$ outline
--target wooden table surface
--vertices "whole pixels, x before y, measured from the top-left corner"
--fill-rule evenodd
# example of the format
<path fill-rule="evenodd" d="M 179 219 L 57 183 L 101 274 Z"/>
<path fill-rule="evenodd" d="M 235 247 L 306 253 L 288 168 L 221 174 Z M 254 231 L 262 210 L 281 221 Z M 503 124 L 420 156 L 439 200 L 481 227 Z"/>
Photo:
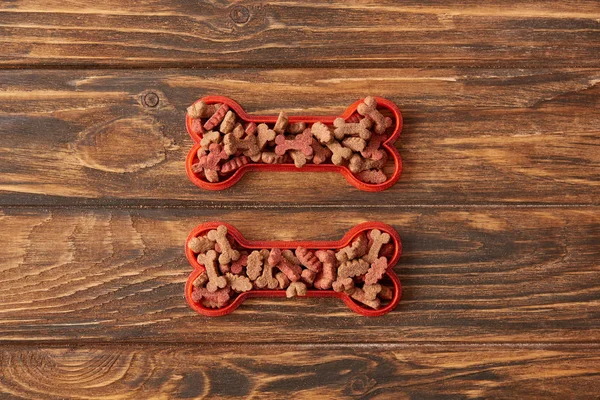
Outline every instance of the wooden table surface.
<path fill-rule="evenodd" d="M 0 5 L 0 398 L 187 398 L 206 397 L 301 398 L 598 398 L 600 379 L 600 5 L 597 0 L 546 1 L 402 1 L 242 1 L 149 0 L 134 2 L 111 0 L 9 0 Z M 199 222 L 219 219 L 235 224 L 248 239 L 334 240 L 360 221 L 379 220 L 393 225 L 403 238 L 404 253 L 395 270 L 404 284 L 404 298 L 394 312 L 379 318 L 359 317 L 336 299 L 250 300 L 228 317 L 204 318 L 194 313 L 184 302 L 183 287 L 190 270 L 182 249 L 186 235 Z M 251 113 L 337 114 L 368 93 L 389 98 L 402 108 L 406 124 L 397 146 L 404 160 L 404 174 L 394 187 L 382 193 L 358 192 L 337 173 L 250 173 L 229 191 L 204 192 L 187 181 L 183 160 L 192 143 L 184 129 L 185 108 L 196 99 L 209 94 L 229 95 Z"/>

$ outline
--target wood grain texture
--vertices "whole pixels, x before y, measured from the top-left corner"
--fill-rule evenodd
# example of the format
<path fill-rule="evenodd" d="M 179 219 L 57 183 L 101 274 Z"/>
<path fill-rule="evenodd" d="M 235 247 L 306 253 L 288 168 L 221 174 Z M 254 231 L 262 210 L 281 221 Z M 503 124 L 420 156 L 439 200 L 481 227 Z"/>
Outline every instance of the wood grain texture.
<path fill-rule="evenodd" d="M 598 139 L 600 130 L 600 69 L 494 69 L 427 69 L 321 69 L 247 70 L 79 71 L 0 71 L 0 116 L 0 205 L 130 205 L 212 207 L 233 206 L 316 205 L 320 206 L 478 204 L 597 204 L 600 197 L 600 155 Z M 338 173 L 249 173 L 230 190 L 215 193 L 202 190 L 190 183 L 184 173 L 184 158 L 192 144 L 184 129 L 185 107 L 206 94 L 223 94 L 238 100 L 249 113 L 276 114 L 281 108 L 297 114 L 310 113 L 336 115 L 365 93 L 374 93 L 394 100 L 404 112 L 405 128 L 397 144 L 404 161 L 404 172 L 398 184 L 383 193 L 363 193 L 352 187 Z M 148 107 L 143 100 L 148 93 L 157 93 L 160 99 L 156 107 Z"/>
<path fill-rule="evenodd" d="M 597 1 L 587 0 L 548 3 L 544 1 L 475 2 L 409 1 L 399 3 L 391 0 L 363 1 L 249 1 L 237 2 L 223 1 L 157 0 L 138 2 L 76 0 L 56 1 L 10 0 L 0 4 L 0 42 L 3 48 L 0 66 L 62 66 L 209 67 L 250 66 L 257 67 L 372 66 L 428 67 L 433 66 L 492 66 L 515 67 L 561 66 L 598 67 L 600 47 L 600 7 Z"/>
<path fill-rule="evenodd" d="M 0 394 L 17 398 L 109 398 L 113 399 L 168 398 L 289 398 L 293 392 L 298 399 L 383 398 L 405 399 L 440 398 L 521 398 L 544 399 L 551 398 L 587 399 L 596 397 L 600 389 L 600 353 L 597 348 L 566 347 L 514 348 L 466 346 L 450 347 L 441 346 L 368 348 L 325 348 L 301 346 L 234 346 L 226 348 L 199 346 L 160 347 L 4 348 L 0 350 Z"/>
<path fill-rule="evenodd" d="M 421 209 L 409 211 L 378 209 L 323 211 L 297 209 L 282 216 L 281 210 L 121 210 L 117 209 L 61 210 L 5 209 L 0 220 L 0 269 L 0 341 L 37 342 L 73 342 L 274 343 L 374 343 L 445 342 L 518 343 L 598 342 L 600 338 L 600 208 L 509 208 L 490 209 L 484 208 Z M 189 231 L 199 222 L 219 219 L 232 223 L 250 240 L 336 240 L 355 224 L 369 220 L 381 220 L 393 225 L 403 238 L 404 253 L 395 269 L 403 283 L 404 297 L 395 311 L 383 317 L 367 318 L 354 314 L 336 299 L 249 299 L 229 317 L 203 318 L 187 307 L 183 297 L 183 285 L 191 269 L 184 257 L 183 244 Z"/>

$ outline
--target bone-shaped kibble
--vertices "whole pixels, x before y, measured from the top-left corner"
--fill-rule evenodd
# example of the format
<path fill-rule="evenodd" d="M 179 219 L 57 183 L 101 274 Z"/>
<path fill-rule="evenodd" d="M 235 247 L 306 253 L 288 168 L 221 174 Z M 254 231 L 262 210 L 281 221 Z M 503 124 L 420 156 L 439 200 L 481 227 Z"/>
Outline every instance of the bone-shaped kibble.
<path fill-rule="evenodd" d="M 341 249 L 335 254 L 336 258 L 339 262 L 343 262 L 357 258 L 361 257 L 367 253 L 368 249 L 368 240 L 365 233 L 363 233 L 358 236 L 352 241 L 351 245 L 345 247 Z"/>
<path fill-rule="evenodd" d="M 337 278 L 337 264 L 335 254 L 332 250 L 319 250 L 315 252 L 316 256 L 322 264 L 322 269 L 320 273 L 318 273 L 313 284 L 315 288 L 320 289 L 330 289 L 332 284 Z"/>
<path fill-rule="evenodd" d="M 355 289 L 354 281 L 350 277 L 342 278 L 338 276 L 337 280 L 332 283 L 332 289 L 337 292 L 344 292 L 348 294 L 351 294 Z"/>
<path fill-rule="evenodd" d="M 378 257 L 371 265 L 368 271 L 365 276 L 365 284 L 372 285 L 370 284 L 375 284 L 382 278 L 386 271 L 388 267 L 387 259 L 384 257 Z"/>
<path fill-rule="evenodd" d="M 359 172 L 356 176 L 362 181 L 366 183 L 373 184 L 379 184 L 383 183 L 388 179 L 384 172 L 380 169 L 375 169 L 373 170 L 367 170 Z"/>
<path fill-rule="evenodd" d="M 283 134 L 287 128 L 288 126 L 288 116 L 286 112 L 282 111 L 280 113 L 276 122 L 273 129 L 277 134 Z"/>
<path fill-rule="evenodd" d="M 254 287 L 248 277 L 237 275 L 230 273 L 225 273 L 225 277 L 232 290 L 238 293 L 245 292 L 250 290 Z"/>
<path fill-rule="evenodd" d="M 371 300 L 372 294 L 366 293 L 364 289 L 355 288 L 353 292 L 349 295 L 354 299 L 374 309 L 379 308 L 381 304 L 380 300 L 376 298 L 372 299 Z"/>
<path fill-rule="evenodd" d="M 208 281 L 208 276 L 205 270 L 193 281 L 192 285 L 197 288 L 200 288 L 205 286 L 205 285 Z"/>
<path fill-rule="evenodd" d="M 329 149 L 332 153 L 331 159 L 333 164 L 338 165 L 343 165 L 344 161 L 350 159 L 353 153 L 351 149 L 344 147 L 337 141 L 333 141 L 326 144 Z"/>
<path fill-rule="evenodd" d="M 219 264 L 227 264 L 231 262 L 239 259 L 240 255 L 239 251 L 232 249 L 231 245 L 227 237 L 228 231 L 226 225 L 220 225 L 216 230 L 212 230 L 208 232 L 207 237 L 211 240 L 215 241 L 219 245 L 221 252 L 219 256 Z"/>
<path fill-rule="evenodd" d="M 275 139 L 276 146 L 275 149 L 275 153 L 282 156 L 289 150 L 297 150 L 302 152 L 306 156 L 311 156 L 313 152 L 311 145 L 312 141 L 312 137 L 310 129 L 306 129 L 302 134 L 296 136 L 294 139 L 290 140 L 286 139 L 284 135 L 278 135 Z"/>
<path fill-rule="evenodd" d="M 213 115 L 219 108 L 222 104 L 221 103 L 215 104 L 211 104 L 209 105 L 201 101 L 198 101 L 187 108 L 187 114 L 192 118 L 207 118 Z"/>
<path fill-rule="evenodd" d="M 372 126 L 372 122 L 371 118 L 367 117 L 362 119 L 359 123 L 350 123 L 346 122 L 343 118 L 336 118 L 333 123 L 334 127 L 334 135 L 336 139 L 341 140 L 346 136 L 354 136 L 359 137 L 364 140 L 369 140 L 372 134 L 373 133 L 369 130 Z"/>
<path fill-rule="evenodd" d="M 371 244 L 368 253 L 361 259 L 370 264 L 375 262 L 379 256 L 379 252 L 383 244 L 385 244 L 389 242 L 391 238 L 388 233 L 383 233 L 377 229 L 373 229 L 370 233 Z"/>
<path fill-rule="evenodd" d="M 294 122 L 296 123 L 289 124 L 287 128 L 287 132 L 294 135 L 302 133 L 306 128 L 306 123 L 304 122 Z"/>
<path fill-rule="evenodd" d="M 260 276 L 263 269 L 264 264 L 269 255 L 269 251 L 265 249 L 261 250 L 256 250 L 252 251 L 248 258 L 246 272 L 250 280 L 254 281 Z"/>
<path fill-rule="evenodd" d="M 257 288 L 264 289 L 262 288 L 274 289 L 279 286 L 279 282 L 273 275 L 273 270 L 274 266 L 269 265 L 269 263 L 264 263 L 262 273 L 262 275 L 255 280 L 255 285 L 256 283 Z"/>
<path fill-rule="evenodd" d="M 360 276 L 361 275 L 366 274 L 370 267 L 370 264 L 366 261 L 362 259 L 356 259 L 354 260 L 349 260 L 342 263 L 338 269 L 338 279 L 341 278 Z"/>
<path fill-rule="evenodd" d="M 262 163 L 263 162 L 269 164 L 280 164 L 284 162 L 286 157 L 284 154 L 284 156 L 280 156 L 273 152 L 263 152 L 261 156 Z"/>
<path fill-rule="evenodd" d="M 202 299 L 202 303 L 205 307 L 214 308 L 219 308 L 225 306 L 229 301 L 231 294 L 231 290 L 228 286 L 212 292 L 205 288 L 199 288 L 195 289 L 192 293 L 192 301 L 199 303 Z"/>
<path fill-rule="evenodd" d="M 328 158 L 331 157 L 332 153 L 327 147 L 323 147 L 316 138 L 313 138 L 311 145 L 313 149 L 313 155 L 312 162 L 315 164 L 320 164 L 327 161 Z"/>
<path fill-rule="evenodd" d="M 288 154 L 292 159 L 296 168 L 301 168 L 305 165 L 307 161 L 307 157 L 301 152 L 297 150 L 290 150 Z"/>
<path fill-rule="evenodd" d="M 275 278 L 279 283 L 278 289 L 285 289 L 289 286 L 290 282 L 290 281 L 287 277 L 283 272 L 278 272 L 275 276 Z"/>
<path fill-rule="evenodd" d="M 246 251 L 240 251 L 240 256 L 238 260 L 234 261 L 232 261 L 230 269 L 232 273 L 236 274 L 240 274 L 243 270 L 244 267 L 247 266 L 248 262 L 248 252 Z"/>
<path fill-rule="evenodd" d="M 243 151 L 243 154 L 249 157 L 255 161 L 257 161 L 256 157 L 260 158 L 260 149 L 258 145 L 256 136 L 248 136 L 244 139 L 240 139 L 236 138 L 233 134 L 230 133 L 224 136 L 224 148 L 225 152 L 228 156 L 235 154 L 238 150 Z"/>
<path fill-rule="evenodd" d="M 295 254 L 301 264 L 308 268 L 310 270 L 316 273 L 322 269 L 322 264 L 320 260 L 316 256 L 313 252 L 301 246 L 300 246 L 295 249 Z"/>
<path fill-rule="evenodd" d="M 267 260 L 267 263 L 269 266 L 276 267 L 287 276 L 290 281 L 294 282 L 299 280 L 301 275 L 302 269 L 300 266 L 295 264 L 282 255 L 281 249 L 272 249 Z"/>
<path fill-rule="evenodd" d="M 371 96 L 369 96 L 364 99 L 363 103 L 359 104 L 357 108 L 358 113 L 364 116 L 368 116 L 374 121 L 375 125 L 374 129 L 377 134 L 381 134 L 385 133 L 386 129 L 392 126 L 392 122 L 391 118 L 383 116 L 377 109 L 377 104 L 376 99 Z"/>
<path fill-rule="evenodd" d="M 387 154 L 384 150 L 380 149 L 382 143 L 385 141 L 386 137 L 383 135 L 373 135 L 367 144 L 365 148 L 361 151 L 361 155 L 366 158 L 369 158 L 375 160 L 379 160 L 383 158 Z"/>
<path fill-rule="evenodd" d="M 235 157 L 226 162 L 221 165 L 221 169 L 220 170 L 221 174 L 227 174 L 232 172 L 240 168 L 244 165 L 248 164 L 250 160 L 248 157 L 243 155 L 244 156 L 241 156 Z"/>
<path fill-rule="evenodd" d="M 384 167 L 387 161 L 385 157 L 379 160 L 366 159 L 362 157 L 358 154 L 354 154 L 350 159 L 348 167 L 354 173 L 358 173 L 362 171 L 373 169 L 379 169 Z"/>
<path fill-rule="evenodd" d="M 209 239 L 205 236 L 200 237 L 195 237 L 191 238 L 188 242 L 188 247 L 196 254 L 200 253 L 204 253 L 215 248 L 215 242 Z"/>
<path fill-rule="evenodd" d="M 257 129 L 258 145 L 260 150 L 263 150 L 267 142 L 273 141 L 274 140 L 276 136 L 276 132 L 275 131 L 268 128 L 267 124 L 262 124 L 258 125 Z"/>
<path fill-rule="evenodd" d="M 305 296 L 307 293 L 307 288 L 305 283 L 301 282 L 291 282 L 286 291 L 286 295 L 289 299 L 290 298 L 298 296 Z"/>
<path fill-rule="evenodd" d="M 244 128 L 242 124 L 239 122 L 237 123 L 236 123 L 232 131 L 233 135 L 237 138 L 239 139 L 243 137 L 245 134 L 246 133 Z"/>
<path fill-rule="evenodd" d="M 208 252 L 198 255 L 197 258 L 198 263 L 204 266 L 206 270 L 208 277 L 208 282 L 206 285 L 206 289 L 210 292 L 215 292 L 218 288 L 223 288 L 227 285 L 227 281 L 223 276 L 219 276 L 216 263 L 217 258 L 217 254 L 215 250 L 209 250 Z"/>
<path fill-rule="evenodd" d="M 348 137 L 343 140 L 342 143 L 345 147 L 349 148 L 353 151 L 358 152 L 363 151 L 366 145 L 366 141 L 363 139 L 359 137 Z"/>
<path fill-rule="evenodd" d="M 232 131 L 233 131 L 235 125 L 236 119 L 236 115 L 232 112 L 234 111 L 229 110 L 225 115 L 221 123 L 219 128 L 220 132 L 226 134 Z"/>
<path fill-rule="evenodd" d="M 211 130 L 219 124 L 220 124 L 223 119 L 229 110 L 229 106 L 226 104 L 222 104 L 206 122 L 204 125 L 204 129 L 208 131 L 209 130 Z"/>
<path fill-rule="evenodd" d="M 334 138 L 333 134 L 328 126 L 321 122 L 317 122 L 312 125 L 311 130 L 312 135 L 317 139 L 320 143 L 325 144 L 332 142 Z"/>
<path fill-rule="evenodd" d="M 213 143 L 218 143 L 221 139 L 221 133 L 217 131 L 210 131 L 205 133 L 204 133 L 200 142 L 201 148 L 201 150 L 205 151 L 209 151 L 209 146 Z"/>

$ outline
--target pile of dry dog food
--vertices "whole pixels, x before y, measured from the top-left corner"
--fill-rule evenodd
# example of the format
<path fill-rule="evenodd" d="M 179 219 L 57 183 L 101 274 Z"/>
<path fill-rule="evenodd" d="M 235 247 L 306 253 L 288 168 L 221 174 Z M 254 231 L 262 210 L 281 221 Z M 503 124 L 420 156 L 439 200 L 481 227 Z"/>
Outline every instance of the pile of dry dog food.
<path fill-rule="evenodd" d="M 384 116 L 377 108 L 376 98 L 368 97 L 357 107 L 357 112 L 346 120 L 337 117 L 331 126 L 318 121 L 309 127 L 303 122 L 289 123 L 286 112 L 280 113 L 276 122 L 270 126 L 266 123 L 257 124 L 253 122 L 244 123 L 234 111 L 226 104 L 207 104 L 201 101 L 195 103 L 186 110 L 192 119 L 191 130 L 202 137 L 197 156 L 199 160 L 192 165 L 192 171 L 200 178 L 210 182 L 217 182 L 225 179 L 245 164 L 254 163 L 280 164 L 293 162 L 296 167 L 301 168 L 308 163 L 317 164 L 331 164 L 347 166 L 357 178 L 366 183 L 376 184 L 385 182 L 387 178 L 384 172 L 384 167 L 387 161 L 387 152 L 380 147 L 386 139 L 393 124 L 391 118 Z"/>
<path fill-rule="evenodd" d="M 377 310 L 383 302 L 392 299 L 393 293 L 391 288 L 381 283 L 394 251 L 394 245 L 389 234 L 375 229 L 360 234 L 345 248 L 334 250 L 312 250 L 297 246 L 296 250 L 266 249 L 249 251 L 242 248 L 229 234 L 226 226 L 221 225 L 202 236 L 195 237 L 188 241 L 188 246 L 197 258 L 199 264 L 204 266 L 205 270 L 193 282 L 192 301 L 211 308 L 221 308 L 230 303 L 237 294 L 257 289 L 264 290 L 286 290 L 287 297 L 301 296 L 306 295 L 308 289 L 333 290 L 346 293 L 358 302 Z"/>

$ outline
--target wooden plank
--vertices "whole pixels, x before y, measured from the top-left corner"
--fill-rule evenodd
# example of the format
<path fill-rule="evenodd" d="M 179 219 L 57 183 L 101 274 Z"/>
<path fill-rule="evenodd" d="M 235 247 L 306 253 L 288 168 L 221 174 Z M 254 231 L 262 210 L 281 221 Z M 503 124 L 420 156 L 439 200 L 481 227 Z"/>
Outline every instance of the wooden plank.
<path fill-rule="evenodd" d="M 496 343 L 600 341 L 600 209 L 596 207 L 556 208 L 471 208 L 312 210 L 221 210 L 151 209 L 147 210 L 77 209 L 49 210 L 5 209 L 0 220 L 0 341 L 34 342 L 47 341 L 129 342 L 158 341 L 182 343 L 285 343 L 467 342 Z M 396 311 L 380 318 L 366 318 L 353 313 L 337 299 L 250 299 L 228 317 L 204 318 L 190 311 L 183 298 L 183 284 L 191 270 L 184 257 L 183 244 L 188 233 L 198 222 L 222 219 L 233 224 L 250 240 L 336 240 L 355 224 L 369 220 L 381 220 L 394 226 L 403 238 L 405 252 L 395 270 L 404 284 L 404 296 Z"/>
<path fill-rule="evenodd" d="M 295 397 L 332 399 L 366 397 L 406 399 L 423 398 L 524 398 L 540 399 L 555 398 L 583 399 L 596 397 L 600 389 L 600 353 L 597 348 L 568 347 L 530 348 L 436 346 L 414 347 L 336 348 L 278 345 L 274 346 L 233 346 L 226 348 L 208 346 L 180 347 L 83 347 L 69 348 L 5 347 L 0 350 L 0 394 L 17 398 L 99 398 L 126 399 L 153 398 L 289 398 L 290 393 L 296 393 Z"/>
<path fill-rule="evenodd" d="M 113 0 L 100 3 L 89 0 L 48 1 L 14 0 L 0 4 L 0 42 L 3 48 L 0 66 L 72 66 L 199 67 L 248 66 L 271 67 L 348 66 L 394 66 L 411 67 L 456 66 L 535 67 L 541 65 L 564 66 L 599 66 L 600 38 L 600 7 L 595 0 L 578 0 L 566 2 L 525 1 L 505 2 L 486 1 L 472 2 L 411 1 L 399 3 L 391 0 L 363 1 L 299 1 L 266 2 L 254 0 L 232 5 L 206 1 L 158 0 L 131 3 Z"/>
<path fill-rule="evenodd" d="M 540 203 L 545 204 L 598 204 L 600 175 L 598 143 L 600 120 L 600 69 L 479 70 L 465 69 L 446 70 L 382 69 L 352 70 L 340 69 L 281 70 L 43 71 L 2 71 L 0 98 L 0 205 L 177 205 L 217 207 L 227 204 L 260 205 L 399 205 Z M 404 112 L 405 129 L 397 145 L 404 160 L 404 173 L 397 185 L 381 194 L 363 193 L 350 186 L 340 174 L 249 173 L 231 190 L 214 193 L 196 188 L 185 176 L 184 159 L 191 145 L 183 123 L 185 108 L 201 95 L 222 94 L 234 98 L 250 112 L 272 115 L 282 108 L 294 113 L 339 114 L 352 102 L 371 92 L 394 100 Z M 143 97 L 148 92 L 157 93 L 161 99 L 156 107 L 144 106 Z"/>

